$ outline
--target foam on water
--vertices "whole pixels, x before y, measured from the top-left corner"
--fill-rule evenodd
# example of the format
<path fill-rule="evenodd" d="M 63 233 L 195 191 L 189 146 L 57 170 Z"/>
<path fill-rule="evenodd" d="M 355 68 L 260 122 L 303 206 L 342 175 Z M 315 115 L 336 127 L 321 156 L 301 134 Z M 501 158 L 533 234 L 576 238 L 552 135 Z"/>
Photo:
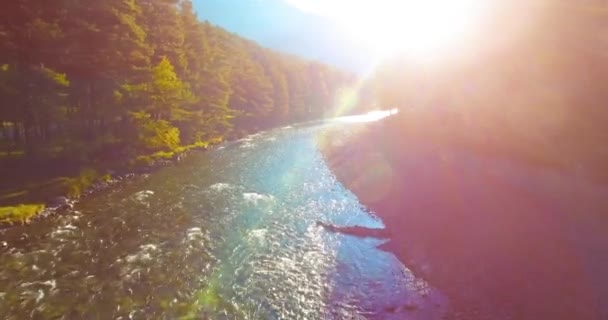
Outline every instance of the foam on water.
<path fill-rule="evenodd" d="M 218 182 L 220 183 L 216 183 L 210 186 L 209 187 L 210 190 L 217 191 L 221 191 L 228 190 L 233 188 L 235 187 L 228 183 Z"/>
<path fill-rule="evenodd" d="M 261 203 L 262 202 L 271 202 L 275 199 L 273 195 L 269 195 L 261 194 L 253 192 L 248 192 L 250 193 L 243 193 L 243 197 L 245 201 L 250 203 L 257 204 Z"/>
<path fill-rule="evenodd" d="M 248 239 L 250 241 L 254 241 L 262 244 L 265 243 L 266 236 L 268 231 L 267 229 L 254 229 L 256 230 L 252 230 L 249 232 Z"/>
<path fill-rule="evenodd" d="M 51 233 L 51 238 L 61 238 L 66 236 L 73 235 L 78 228 L 77 227 L 70 223 L 66 225 L 62 225 L 58 227 L 53 231 Z"/>
<path fill-rule="evenodd" d="M 200 227 L 195 227 L 187 230 L 187 240 L 191 241 L 198 240 L 204 238 L 204 235 Z"/>
<path fill-rule="evenodd" d="M 156 254 L 158 250 L 158 246 L 154 244 L 146 244 L 140 246 L 139 251 L 133 254 L 129 255 L 125 257 L 125 261 L 130 264 L 135 263 L 145 263 L 151 261 L 154 254 Z"/>
<path fill-rule="evenodd" d="M 148 190 L 143 190 L 134 194 L 133 197 L 136 200 L 142 202 L 147 199 L 153 195 L 154 195 L 154 191 Z"/>
<path fill-rule="evenodd" d="M 251 149 L 257 146 L 256 145 L 256 144 L 251 142 L 247 140 L 248 141 L 246 141 L 239 146 L 240 148 Z"/>
<path fill-rule="evenodd" d="M 0 315 L 9 320 L 68 316 L 77 319 L 177 319 L 182 317 L 209 319 L 389 319 L 381 313 L 388 300 L 401 301 L 408 297 L 409 286 L 399 287 L 407 271 L 391 256 L 376 249 L 373 241 L 330 233 L 316 225 L 316 220 L 338 225 L 353 224 L 376 226 L 377 222 L 362 210 L 356 199 L 335 180 L 314 146 L 315 128 L 299 126 L 291 131 L 277 130 L 244 139 L 239 143 L 250 144 L 245 150 L 228 143 L 225 149 L 193 154 L 187 161 L 151 173 L 148 178 L 134 179 L 114 190 L 83 198 L 74 208 L 27 226 L 0 231 Z M 417 318 L 405 312 L 391 319 L 440 319 L 440 317 Z"/>

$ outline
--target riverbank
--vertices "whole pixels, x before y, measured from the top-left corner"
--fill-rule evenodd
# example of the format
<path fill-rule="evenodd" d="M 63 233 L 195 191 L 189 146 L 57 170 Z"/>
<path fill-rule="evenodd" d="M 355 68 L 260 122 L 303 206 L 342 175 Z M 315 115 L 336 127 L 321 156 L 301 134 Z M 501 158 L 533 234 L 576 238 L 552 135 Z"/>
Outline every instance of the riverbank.
<path fill-rule="evenodd" d="M 419 319 L 440 319 L 447 305 L 443 294 L 407 272 L 394 257 L 373 247 L 374 240 L 339 236 L 316 224 L 341 225 L 348 221 L 356 221 L 367 226 L 379 226 L 347 189 L 337 182 L 317 150 L 313 137 L 326 125 L 307 126 L 295 125 L 267 131 L 189 155 L 180 163 L 136 177 L 107 190 L 82 199 L 72 209 L 59 212 L 29 225 L 0 230 L 0 284 L 1 290 L 0 312 L 6 319 L 55 318 L 65 315 L 75 319 L 114 319 L 123 318 L 170 319 L 384 319 L 388 320 Z"/>
<path fill-rule="evenodd" d="M 602 304 L 606 297 L 608 280 L 598 277 L 608 266 L 608 257 L 599 250 L 606 241 L 605 232 L 606 220 L 600 213 L 607 209 L 606 188 L 592 184 L 582 177 L 564 174 L 552 167 L 534 166 L 517 160 L 489 155 L 459 146 L 405 135 L 395 119 L 388 120 L 345 130 L 329 131 L 319 139 L 320 148 L 337 178 L 356 194 L 362 203 L 383 220 L 392 240 L 382 248 L 393 253 L 412 271 L 447 293 L 451 300 L 453 309 L 450 319 L 600 319 L 607 314 Z"/>
<path fill-rule="evenodd" d="M 107 163 L 82 163 L 69 168 L 61 161 L 43 160 L 42 170 L 37 170 L 26 163 L 20 166 L 7 164 L 2 171 L 11 170 L 10 175 L 14 179 L 5 181 L 0 190 L 0 227 L 6 227 L 16 224 L 26 224 L 55 212 L 59 209 L 72 206 L 77 199 L 99 192 L 140 174 L 148 173 L 155 169 L 173 164 L 180 161 L 192 151 L 205 150 L 213 145 L 223 142 L 223 139 L 216 139 L 208 142 L 182 146 L 170 151 L 162 151 Z"/>

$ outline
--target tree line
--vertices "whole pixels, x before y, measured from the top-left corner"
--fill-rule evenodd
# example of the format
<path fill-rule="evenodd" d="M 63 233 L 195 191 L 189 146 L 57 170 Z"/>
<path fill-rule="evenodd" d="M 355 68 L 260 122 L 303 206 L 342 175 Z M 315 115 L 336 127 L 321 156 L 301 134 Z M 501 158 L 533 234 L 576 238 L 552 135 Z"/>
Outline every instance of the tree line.
<path fill-rule="evenodd" d="M 290 122 L 321 117 L 339 89 L 354 80 L 351 76 L 322 64 L 274 52 L 211 24 L 199 21 L 190 0 L 59 0 L 55 1 L 13 0 L 4 4 L 0 16 L 0 148 L 6 150 L 21 150 L 26 154 L 46 157 L 60 155 L 88 158 L 101 153 L 125 156 L 172 149 L 181 145 L 202 144 Z"/>

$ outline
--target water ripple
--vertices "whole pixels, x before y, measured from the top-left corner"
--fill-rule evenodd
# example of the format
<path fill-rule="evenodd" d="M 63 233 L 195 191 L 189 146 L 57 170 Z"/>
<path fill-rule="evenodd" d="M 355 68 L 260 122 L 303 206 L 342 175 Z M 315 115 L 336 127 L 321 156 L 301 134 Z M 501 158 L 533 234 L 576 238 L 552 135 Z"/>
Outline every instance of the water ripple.
<path fill-rule="evenodd" d="M 0 314 L 3 319 L 53 318 L 88 319 L 174 319 L 178 318 L 243 319 L 441 319 L 441 309 L 434 304 L 446 305 L 442 295 L 414 276 L 391 255 L 375 248 L 382 242 L 372 239 L 362 239 L 331 233 L 317 225 L 317 221 L 341 225 L 382 226 L 381 222 L 366 212 L 351 193 L 337 182 L 315 147 L 314 136 L 320 127 L 288 127 L 248 137 L 217 150 L 190 156 L 177 166 L 164 168 L 144 178 L 136 178 L 114 190 L 89 197 L 76 204 L 74 209 L 58 213 L 27 227 L 17 227 L 3 231 L 0 253 Z M 416 311 L 410 311 L 406 306 L 410 303 L 418 305 Z"/>

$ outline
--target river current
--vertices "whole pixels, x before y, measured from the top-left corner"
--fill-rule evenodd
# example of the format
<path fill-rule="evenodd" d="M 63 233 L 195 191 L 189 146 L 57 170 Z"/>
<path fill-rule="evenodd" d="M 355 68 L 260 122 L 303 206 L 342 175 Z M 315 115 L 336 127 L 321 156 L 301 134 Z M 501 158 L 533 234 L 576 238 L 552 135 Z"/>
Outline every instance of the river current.
<path fill-rule="evenodd" d="M 353 194 L 340 184 L 329 170 L 317 148 L 314 138 L 327 126 L 349 125 L 342 123 L 327 123 L 305 126 L 287 127 L 261 133 L 202 152 L 193 154 L 180 163 L 128 181 L 115 188 L 88 197 L 77 203 L 73 209 L 58 213 L 28 226 L 0 230 L 0 318 L 5 319 L 401 319 L 440 319 L 446 311 L 448 302 L 442 294 L 414 275 L 391 254 L 377 249 L 383 239 L 361 238 L 330 232 L 319 226 L 317 222 L 346 226 L 383 227 L 382 222 L 364 208 Z"/>

